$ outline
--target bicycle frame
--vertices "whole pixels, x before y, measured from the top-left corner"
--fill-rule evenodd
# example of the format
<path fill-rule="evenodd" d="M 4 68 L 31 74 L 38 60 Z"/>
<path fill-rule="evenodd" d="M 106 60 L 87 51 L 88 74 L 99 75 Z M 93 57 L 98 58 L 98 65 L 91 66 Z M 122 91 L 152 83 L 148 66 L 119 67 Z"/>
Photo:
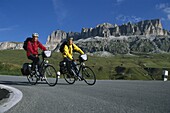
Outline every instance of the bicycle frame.
<path fill-rule="evenodd" d="M 80 74 L 80 73 L 82 69 L 84 65 L 85 67 L 85 63 L 84 62 L 80 62 L 80 63 L 74 65 L 76 66 L 72 68 L 77 68 L 77 66 L 79 66 L 77 74 L 76 71 L 75 73 L 76 75 L 73 76 L 81 77 Z M 75 71 L 75 69 L 73 70 Z"/>
<path fill-rule="evenodd" d="M 45 58 L 42 56 L 42 62 L 40 59 L 41 62 L 39 66 L 40 66 L 38 70 L 35 69 L 38 67 L 34 67 L 36 68 L 30 71 L 35 71 L 33 70 L 40 72 L 38 73 L 44 74 L 43 69 L 44 71 L 44 69 L 47 65 L 48 63 L 45 62 Z M 38 56 L 39 56 L 43 54 L 38 54 Z M 30 63 L 33 64 L 33 63 L 34 62 Z M 39 69 L 40 69 L 40 70 L 39 71 Z M 37 73 L 37 72 L 36 71 L 36 73 Z"/>
<path fill-rule="evenodd" d="M 37 84 L 37 83 L 39 80 L 44 81 L 50 86 L 55 86 L 57 84 L 58 78 L 56 69 L 51 64 L 47 64 L 49 63 L 45 60 L 45 58 L 49 58 L 51 56 L 50 54 L 52 53 L 48 54 L 48 50 L 47 53 L 46 51 L 47 55 L 45 53 L 45 56 L 43 52 L 43 54 L 38 54 L 38 56 L 42 55 L 42 59 L 41 57 L 40 60 L 41 58 L 40 63 L 39 65 L 35 65 L 35 67 L 31 69 L 30 67 L 30 73 L 27 77 L 27 78 L 31 85 L 33 85 Z"/>
<path fill-rule="evenodd" d="M 80 56 L 78 61 L 77 59 L 75 62 L 71 62 L 71 68 L 69 65 L 69 70 L 67 66 L 67 72 L 62 74 L 64 75 L 64 78 L 65 79 L 67 83 L 72 84 L 74 84 L 76 80 L 82 81 L 82 80 L 86 82 L 89 85 L 94 85 L 96 81 L 96 77 L 94 72 L 93 71 L 90 67 L 86 66 L 84 62 L 87 61 L 87 56 Z"/>
<path fill-rule="evenodd" d="M 44 61 L 46 60 L 45 59 L 42 55 L 42 61 L 40 65 L 40 70 L 37 70 L 43 74 L 45 73 L 42 73 L 44 69 L 42 69 L 46 67 L 48 63 Z M 39 54 L 39 56 L 41 55 L 43 54 Z"/>

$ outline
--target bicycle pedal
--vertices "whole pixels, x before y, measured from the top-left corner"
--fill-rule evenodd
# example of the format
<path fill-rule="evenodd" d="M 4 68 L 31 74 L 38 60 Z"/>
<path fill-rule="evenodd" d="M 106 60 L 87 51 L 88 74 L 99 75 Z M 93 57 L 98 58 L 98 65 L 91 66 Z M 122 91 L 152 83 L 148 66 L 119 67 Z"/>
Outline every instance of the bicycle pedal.
<path fill-rule="evenodd" d="M 75 79 L 76 81 L 79 80 L 77 77 Z"/>
<path fill-rule="evenodd" d="M 41 77 L 41 81 L 46 81 L 47 78 L 43 77 Z"/>
<path fill-rule="evenodd" d="M 80 77 L 78 77 L 79 82 L 80 81 L 82 81 L 85 80 Z"/>
<path fill-rule="evenodd" d="M 38 77 L 37 80 L 38 81 L 41 79 Z"/>

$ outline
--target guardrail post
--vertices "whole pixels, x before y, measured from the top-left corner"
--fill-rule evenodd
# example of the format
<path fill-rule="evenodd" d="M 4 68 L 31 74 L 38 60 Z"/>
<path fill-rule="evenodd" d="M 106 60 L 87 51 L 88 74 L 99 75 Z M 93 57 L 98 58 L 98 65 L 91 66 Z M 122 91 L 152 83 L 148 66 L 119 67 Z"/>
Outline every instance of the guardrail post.
<path fill-rule="evenodd" d="M 163 70 L 163 74 L 162 75 L 163 81 L 167 81 L 168 79 L 168 71 L 167 70 Z"/>

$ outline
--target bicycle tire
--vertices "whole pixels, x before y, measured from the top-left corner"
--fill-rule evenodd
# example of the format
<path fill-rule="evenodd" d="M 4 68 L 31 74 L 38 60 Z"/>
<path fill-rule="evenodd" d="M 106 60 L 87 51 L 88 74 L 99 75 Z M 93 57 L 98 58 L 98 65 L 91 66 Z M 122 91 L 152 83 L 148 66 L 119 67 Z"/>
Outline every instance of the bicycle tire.
<path fill-rule="evenodd" d="M 38 81 L 37 75 L 35 74 L 31 75 L 30 73 L 28 76 L 27 74 L 27 79 L 31 85 L 36 85 Z"/>
<path fill-rule="evenodd" d="M 57 84 L 58 80 L 57 72 L 55 68 L 51 65 L 49 65 L 45 67 L 44 76 L 46 79 L 45 79 L 47 84 L 50 86 L 55 86 Z"/>
<path fill-rule="evenodd" d="M 65 80 L 68 84 L 74 84 L 76 80 L 74 76 L 75 75 L 70 75 L 68 72 L 67 74 L 63 74 L 63 76 Z"/>
<path fill-rule="evenodd" d="M 94 85 L 96 82 L 96 76 L 92 69 L 90 67 L 86 66 L 85 66 L 83 67 L 82 68 L 82 76 L 85 82 L 89 85 Z"/>

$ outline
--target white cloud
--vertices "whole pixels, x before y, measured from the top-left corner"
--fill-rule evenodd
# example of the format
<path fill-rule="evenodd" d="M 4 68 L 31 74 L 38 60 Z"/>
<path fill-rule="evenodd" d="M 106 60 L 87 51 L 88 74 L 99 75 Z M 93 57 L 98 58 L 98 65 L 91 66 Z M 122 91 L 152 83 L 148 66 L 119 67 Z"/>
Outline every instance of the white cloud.
<path fill-rule="evenodd" d="M 163 21 L 167 20 L 166 19 L 162 17 L 161 20 Z"/>
<path fill-rule="evenodd" d="M 0 32 L 7 31 L 15 30 L 18 26 L 19 25 L 14 25 L 16 26 L 12 26 L 1 28 L 0 27 Z"/>
<path fill-rule="evenodd" d="M 116 21 L 117 20 L 124 22 L 138 22 L 142 20 L 142 18 L 141 17 L 131 16 L 119 15 L 116 17 Z"/>
<path fill-rule="evenodd" d="M 123 2 L 125 0 L 117 0 L 117 3 Z"/>
<path fill-rule="evenodd" d="M 122 2 L 126 1 L 124 0 L 116 0 L 116 3 L 114 5 L 118 6 L 117 5 L 119 6 Z"/>
<path fill-rule="evenodd" d="M 167 20 L 170 20 L 170 4 L 166 3 L 160 3 L 162 4 L 158 4 L 157 3 L 156 8 L 164 12 L 167 16 Z"/>
<path fill-rule="evenodd" d="M 167 15 L 168 19 L 169 21 L 170 19 L 170 14 Z"/>
<path fill-rule="evenodd" d="M 166 8 L 162 10 L 166 13 L 170 13 L 170 7 L 166 7 Z"/>
<path fill-rule="evenodd" d="M 3 31 L 9 31 L 13 29 L 11 28 L 7 28 L 9 27 L 5 28 L 0 28 L 0 32 Z"/>
<path fill-rule="evenodd" d="M 160 3 L 162 4 L 157 4 L 156 7 L 158 9 L 163 9 L 167 7 L 169 5 L 166 3 Z"/>
<path fill-rule="evenodd" d="M 64 5 L 61 0 L 52 0 L 54 9 L 57 17 L 57 22 L 58 24 L 62 24 L 64 21 L 64 20 L 67 16 L 67 12 L 64 6 Z"/>

